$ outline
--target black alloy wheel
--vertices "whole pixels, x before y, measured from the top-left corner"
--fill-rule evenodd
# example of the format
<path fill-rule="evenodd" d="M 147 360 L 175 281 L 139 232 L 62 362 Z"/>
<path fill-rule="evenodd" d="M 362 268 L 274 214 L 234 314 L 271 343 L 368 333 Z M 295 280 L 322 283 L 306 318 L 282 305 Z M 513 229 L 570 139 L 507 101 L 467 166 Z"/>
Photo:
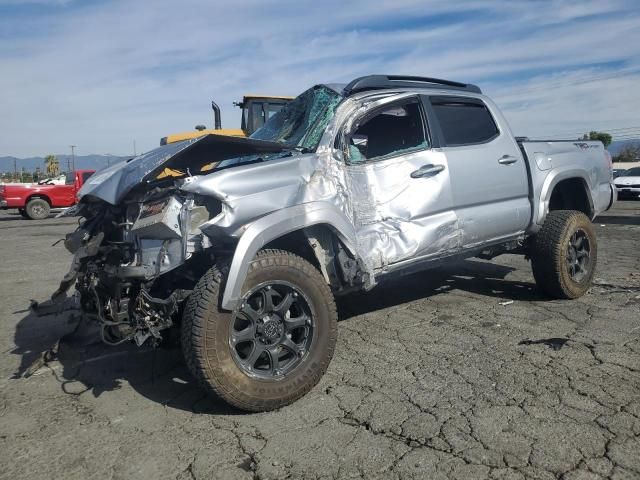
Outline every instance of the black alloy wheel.
<path fill-rule="evenodd" d="M 567 256 L 566 258 L 568 271 L 572 279 L 576 282 L 580 282 L 588 273 L 590 269 L 590 251 L 591 253 L 589 238 L 586 232 L 582 229 L 578 229 L 571 237 L 567 249 Z"/>
<path fill-rule="evenodd" d="M 289 282 L 280 281 L 257 285 L 245 295 L 239 312 L 232 317 L 229 338 L 229 344 L 234 359 L 241 370 L 250 376 L 270 379 L 280 377 L 293 371 L 304 359 L 312 346 L 314 330 L 313 313 L 304 294 Z"/>

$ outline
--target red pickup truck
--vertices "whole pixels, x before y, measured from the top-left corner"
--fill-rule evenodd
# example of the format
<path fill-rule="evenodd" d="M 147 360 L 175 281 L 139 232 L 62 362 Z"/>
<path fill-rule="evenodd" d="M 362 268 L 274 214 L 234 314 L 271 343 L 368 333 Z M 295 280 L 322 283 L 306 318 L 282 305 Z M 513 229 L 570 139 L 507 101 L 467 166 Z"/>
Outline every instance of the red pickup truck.
<path fill-rule="evenodd" d="M 67 175 L 65 184 L 8 184 L 0 185 L 0 209 L 7 209 L 18 208 L 23 217 L 31 219 L 42 219 L 47 218 L 52 208 L 60 208 L 69 207 L 75 204 L 77 200 L 77 193 L 84 183 L 96 171 L 92 170 L 79 170 Z"/>

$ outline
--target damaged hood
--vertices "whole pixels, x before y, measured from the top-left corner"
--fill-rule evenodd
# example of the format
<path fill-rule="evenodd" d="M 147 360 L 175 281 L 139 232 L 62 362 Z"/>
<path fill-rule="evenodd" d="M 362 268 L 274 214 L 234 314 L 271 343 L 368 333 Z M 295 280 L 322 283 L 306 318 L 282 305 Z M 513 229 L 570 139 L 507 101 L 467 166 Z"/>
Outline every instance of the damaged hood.
<path fill-rule="evenodd" d="M 204 165 L 232 159 L 239 160 L 223 166 L 239 165 L 259 159 L 261 154 L 274 154 L 293 150 L 291 148 L 279 143 L 247 138 L 210 134 L 205 136 L 161 146 L 148 152 L 104 169 L 91 176 L 78 193 L 79 200 L 85 197 L 95 197 L 113 205 L 117 204 L 136 186 L 141 183 L 152 183 L 164 168 L 180 170 L 192 175 L 201 174 L 200 170 Z M 249 157 L 245 163 L 241 157 Z M 203 173 L 210 173 L 217 168 L 213 169 Z"/>

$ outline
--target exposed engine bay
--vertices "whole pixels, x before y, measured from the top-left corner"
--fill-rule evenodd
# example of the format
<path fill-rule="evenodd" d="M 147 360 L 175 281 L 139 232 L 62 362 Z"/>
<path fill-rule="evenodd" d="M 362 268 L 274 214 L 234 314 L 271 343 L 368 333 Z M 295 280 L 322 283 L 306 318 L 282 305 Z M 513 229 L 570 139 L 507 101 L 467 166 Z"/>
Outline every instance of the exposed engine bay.
<path fill-rule="evenodd" d="M 74 256 L 71 268 L 53 298 L 63 296 L 74 282 L 80 299 L 81 310 L 87 319 L 97 321 L 100 326 L 102 340 L 107 344 L 116 345 L 132 339 L 139 346 L 148 341 L 156 346 L 162 339 L 161 331 L 173 326 L 173 319 L 203 271 L 213 263 L 214 252 L 207 237 L 197 227 L 220 212 L 220 203 L 213 199 L 166 189 L 157 189 L 119 206 L 113 206 L 101 201 L 81 204 L 80 214 L 85 218 L 76 231 L 68 235 L 64 242 L 66 247 Z M 206 255 L 206 261 L 190 261 L 199 255 Z"/>

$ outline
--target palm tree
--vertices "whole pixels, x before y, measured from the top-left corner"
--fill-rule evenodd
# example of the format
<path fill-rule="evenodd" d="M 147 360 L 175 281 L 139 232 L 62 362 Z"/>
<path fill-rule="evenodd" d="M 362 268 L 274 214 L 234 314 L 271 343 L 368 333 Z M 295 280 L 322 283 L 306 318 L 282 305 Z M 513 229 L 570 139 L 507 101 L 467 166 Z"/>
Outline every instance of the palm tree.
<path fill-rule="evenodd" d="M 59 162 L 56 156 L 50 154 L 45 157 L 44 161 L 46 169 L 47 175 L 51 177 L 55 177 L 59 175 Z"/>

